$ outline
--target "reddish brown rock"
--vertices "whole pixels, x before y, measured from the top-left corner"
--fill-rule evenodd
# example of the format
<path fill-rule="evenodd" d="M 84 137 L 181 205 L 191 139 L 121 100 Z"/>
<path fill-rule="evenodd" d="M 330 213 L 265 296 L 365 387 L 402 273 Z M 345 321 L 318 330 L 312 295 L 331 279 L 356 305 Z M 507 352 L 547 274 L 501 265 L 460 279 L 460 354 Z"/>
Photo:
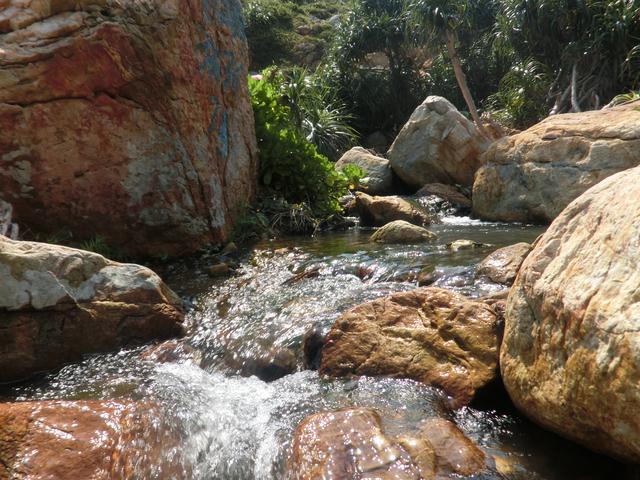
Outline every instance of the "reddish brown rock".
<path fill-rule="evenodd" d="M 398 480 L 432 480 L 457 476 L 468 476 L 482 472 L 485 468 L 485 454 L 453 424 L 447 420 L 435 418 L 423 422 L 419 431 L 407 433 L 394 437 L 384 432 L 380 416 L 375 410 L 364 408 L 354 408 L 328 412 L 322 412 L 308 417 L 299 425 L 294 433 L 290 469 L 295 480 L 313 480 L 323 478 L 348 479 L 369 479 L 392 478 Z"/>
<path fill-rule="evenodd" d="M 429 225 L 432 220 L 429 215 L 406 200 L 396 196 L 371 196 L 361 192 L 356 192 L 356 208 L 361 218 L 361 224 L 368 226 L 383 226 L 391 222 L 398 220 L 402 220 L 418 226 Z"/>
<path fill-rule="evenodd" d="M 96 0 L 68 2 L 7 0 L 0 13 L 0 196 L 14 206 L 15 219 L 25 231 L 46 234 L 71 231 L 77 240 L 101 235 L 110 244 L 135 254 L 184 254 L 208 243 L 225 240 L 230 230 L 234 210 L 253 195 L 256 164 L 256 150 L 252 113 L 246 85 L 247 54 L 239 1 L 231 0 L 217 2 L 164 0 L 107 2 Z"/>
<path fill-rule="evenodd" d="M 482 157 L 483 166 L 477 171 L 473 186 L 473 213 L 479 218 L 496 221 L 550 223 L 575 199 L 591 187 L 615 173 L 640 165 L 640 100 L 613 108 L 587 112 L 553 115 L 525 131 L 495 142 Z"/>
<path fill-rule="evenodd" d="M 342 315 L 334 324 L 326 339 L 322 354 L 320 374 L 336 377 L 350 375 L 380 375 L 409 378 L 442 388 L 453 398 L 458 405 L 467 403 L 473 398 L 475 391 L 491 382 L 497 374 L 498 346 L 496 316 L 492 308 L 482 303 L 470 300 L 459 294 L 436 288 L 423 288 L 408 292 L 399 293 L 360 305 Z"/>
<path fill-rule="evenodd" d="M 159 428 L 157 420 L 159 412 L 151 405 L 116 401 L 105 402 L 97 401 L 46 401 L 38 402 L 0 403 L 0 478 L 15 480 L 50 479 L 61 480 L 118 480 L 140 478 L 160 478 L 156 475 L 168 475 L 162 478 L 176 478 L 170 475 L 189 475 L 163 455 L 163 448 L 170 448 L 171 435 Z"/>
<path fill-rule="evenodd" d="M 138 265 L 113 262 L 95 253 L 43 243 L 12 241 L 0 235 L 0 382 L 15 381 L 40 371 L 57 368 L 65 363 L 79 360 L 83 354 L 113 350 L 125 345 L 176 336 L 182 333 L 183 314 L 180 299 L 151 270 Z"/>
<path fill-rule="evenodd" d="M 478 266 L 476 270 L 477 275 L 489 278 L 491 281 L 509 286 L 512 285 L 523 262 L 531 250 L 532 246 L 524 242 L 498 249 L 485 258 Z"/>
<path fill-rule="evenodd" d="M 640 270 L 640 166 L 614 175 L 590 189 L 574 201 L 563 211 L 539 240 L 523 264 L 507 301 L 505 332 L 501 350 L 500 365 L 505 387 L 517 407 L 541 425 L 595 450 L 636 463 L 640 462 Z"/>

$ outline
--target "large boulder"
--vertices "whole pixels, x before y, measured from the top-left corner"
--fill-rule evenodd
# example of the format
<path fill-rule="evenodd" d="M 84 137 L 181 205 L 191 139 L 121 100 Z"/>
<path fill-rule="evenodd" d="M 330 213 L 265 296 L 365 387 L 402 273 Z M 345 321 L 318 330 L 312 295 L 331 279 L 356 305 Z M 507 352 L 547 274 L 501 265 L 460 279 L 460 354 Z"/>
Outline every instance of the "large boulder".
<path fill-rule="evenodd" d="M 523 264 L 508 299 L 505 330 L 500 362 L 505 385 L 516 406 L 535 421 L 560 434 L 575 440 L 595 450 L 635 462 L 640 462 L 640 318 L 640 187 L 640 167 L 610 177 L 588 191 L 567 207 L 538 242 Z"/>
<path fill-rule="evenodd" d="M 71 2 L 6 0 L 0 15 L 0 197 L 14 206 L 15 220 L 26 230 L 44 235 L 70 231 L 76 239 L 87 239 L 100 234 L 110 244 L 135 254 L 181 254 L 193 251 L 205 244 L 224 240 L 230 230 L 234 211 L 253 196 L 256 166 L 256 142 L 247 86 L 247 52 L 239 1 L 191 2 L 164 0 L 106 2 L 102 0 L 80 0 Z"/>
<path fill-rule="evenodd" d="M 553 221 L 571 201 L 608 176 L 640 164 L 640 100 L 623 106 L 597 111 L 552 116 L 523 132 L 496 142 L 483 157 L 484 165 L 477 173 L 473 189 L 473 211 L 476 216 L 487 220 L 547 223 Z"/>
<path fill-rule="evenodd" d="M 365 172 L 365 176 L 361 181 L 366 188 L 367 192 L 373 195 L 382 195 L 389 194 L 393 187 L 393 174 L 388 160 L 374 155 L 367 150 L 361 147 L 354 147 L 343 155 L 335 164 L 336 169 L 340 170 L 347 165 L 354 165 L 361 168 Z"/>
<path fill-rule="evenodd" d="M 452 423 L 444 419 L 430 418 L 421 423 L 419 430 L 394 437 L 384 431 L 382 419 L 375 410 L 366 408 L 350 408 L 331 412 L 323 412 L 309 416 L 299 425 L 294 433 L 290 468 L 294 480 L 313 480 L 322 478 L 355 479 L 392 478 L 398 480 L 453 478 L 481 473 L 486 467 L 485 454 Z"/>
<path fill-rule="evenodd" d="M 387 376 L 412 379 L 442 388 L 454 400 L 454 404 L 461 405 L 471 401 L 476 391 L 496 378 L 498 363 L 498 346 L 496 316 L 491 307 L 458 294 L 437 288 L 422 288 L 413 291 L 398 293 L 357 306 L 338 318 L 326 338 L 322 353 L 320 371 L 322 375 L 337 377 L 350 375 Z"/>
<path fill-rule="evenodd" d="M 59 367 L 65 363 L 79 360 L 83 354 L 113 350 L 127 344 L 171 337 L 182 334 L 183 313 L 180 300 L 154 272 L 142 266 L 112 262 L 98 254 L 70 248 L 33 242 L 18 242 L 0 236 L 0 343 L 0 383 L 22 379 L 36 372 Z"/>
<path fill-rule="evenodd" d="M 158 420 L 159 413 L 153 406 L 132 402 L 110 401 L 41 401 L 41 402 L 0 403 L 0 478 L 15 480 L 48 479 L 65 480 L 89 479 L 94 480 L 116 480 L 136 478 L 189 478 L 188 473 L 179 466 L 172 463 L 166 452 L 177 444 L 168 431 L 163 431 Z"/>
<path fill-rule="evenodd" d="M 371 237 L 371 241 L 379 243 L 390 244 L 409 244 L 422 243 L 434 240 L 437 236 L 423 227 L 417 226 L 402 220 L 398 220 L 389 223 L 377 230 Z"/>
<path fill-rule="evenodd" d="M 362 225 L 369 226 L 382 226 L 397 220 L 402 220 L 420 226 L 428 225 L 433 222 L 431 216 L 421 209 L 404 199 L 396 196 L 371 196 L 361 192 L 356 192 L 355 208 L 360 216 Z"/>
<path fill-rule="evenodd" d="M 510 286 L 512 285 L 523 262 L 531 250 L 532 246 L 524 241 L 516 244 L 501 248 L 488 255 L 476 268 L 476 275 L 480 277 L 485 277 L 496 283 Z"/>
<path fill-rule="evenodd" d="M 417 189 L 429 183 L 459 184 L 466 186 L 472 186 L 475 173 L 481 165 L 480 156 L 489 148 L 491 141 L 483 136 L 474 124 L 460 113 L 448 100 L 437 96 L 429 96 L 413 113 L 398 135 L 388 152 L 388 156 L 393 171 L 408 185 Z"/>

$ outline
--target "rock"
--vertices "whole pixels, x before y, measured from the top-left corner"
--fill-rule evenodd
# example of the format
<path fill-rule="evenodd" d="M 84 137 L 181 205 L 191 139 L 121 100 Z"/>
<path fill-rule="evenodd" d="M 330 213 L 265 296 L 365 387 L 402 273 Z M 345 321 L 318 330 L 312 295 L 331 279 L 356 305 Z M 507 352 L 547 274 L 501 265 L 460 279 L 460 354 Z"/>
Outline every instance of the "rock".
<path fill-rule="evenodd" d="M 463 250 L 468 250 L 485 247 L 488 247 L 488 245 L 478 242 L 471 240 L 465 239 L 461 239 L 447 244 L 447 248 L 454 253 Z"/>
<path fill-rule="evenodd" d="M 367 150 L 361 147 L 354 147 L 343 155 L 335 164 L 336 170 L 341 170 L 347 165 L 355 165 L 359 167 L 364 171 L 366 175 L 362 180 L 367 192 L 373 195 L 382 195 L 390 193 L 393 187 L 393 175 L 388 160 L 374 155 Z"/>
<path fill-rule="evenodd" d="M 207 267 L 207 272 L 209 276 L 214 277 L 227 276 L 230 272 L 230 266 L 226 263 L 222 262 L 222 263 L 215 264 Z"/>
<path fill-rule="evenodd" d="M 431 217 L 423 211 L 415 207 L 407 201 L 399 197 L 393 196 L 384 197 L 378 196 L 371 196 L 361 192 L 356 192 L 356 207 L 361 218 L 361 223 L 366 226 L 382 226 L 390 222 L 397 220 L 403 220 L 412 224 L 422 226 L 431 224 Z"/>
<path fill-rule="evenodd" d="M 14 240 L 18 239 L 19 230 L 17 224 L 12 222 L 13 213 L 13 209 L 12 205 L 0 199 L 0 235 L 9 237 Z"/>
<path fill-rule="evenodd" d="M 640 382 L 640 271 L 637 266 L 640 253 L 640 167 L 613 175 L 589 190 L 569 205 L 552 224 L 523 263 L 508 299 L 504 339 L 501 350 L 501 370 L 505 385 L 516 406 L 528 416 L 545 427 L 595 450 L 636 463 L 640 461 L 640 395 L 638 389 Z"/>
<path fill-rule="evenodd" d="M 498 249 L 485 258 L 478 266 L 476 270 L 477 276 L 483 276 L 488 278 L 495 283 L 511 286 L 515 280 L 517 274 L 524 260 L 531 250 L 532 246 L 524 242 Z"/>
<path fill-rule="evenodd" d="M 448 476 L 453 475 L 467 477 L 481 472 L 485 467 L 485 454 L 477 445 L 468 438 L 464 434 L 456 425 L 449 421 L 441 418 L 431 418 L 421 423 L 418 437 L 429 443 L 435 455 L 437 472 L 441 477 L 444 473 Z"/>
<path fill-rule="evenodd" d="M 207 244 L 223 242 L 230 232 L 237 207 L 251 200 L 256 184 L 257 154 L 253 115 L 247 91 L 247 50 L 239 0 L 189 3 L 175 0 L 119 1 L 78 0 L 71 2 L 5 0 L 0 15 L 0 189 L 3 199 L 13 204 L 16 222 L 25 230 L 44 235 L 70 231 L 80 241 L 99 235 L 111 245 L 136 256 L 188 254 Z"/>
<path fill-rule="evenodd" d="M 472 204 L 470 199 L 453 186 L 439 183 L 431 183 L 423 186 L 415 195 L 419 197 L 433 195 L 442 199 L 455 206 L 467 209 L 471 209 Z"/>
<path fill-rule="evenodd" d="M 377 230 L 371 237 L 371 241 L 379 243 L 392 244 L 402 244 L 421 243 L 435 240 L 437 237 L 435 234 L 424 228 L 402 220 L 398 220 L 389 223 Z"/>
<path fill-rule="evenodd" d="M 171 462 L 166 453 L 171 446 L 171 436 L 161 429 L 158 411 L 151 405 L 132 402 L 108 401 L 43 401 L 35 402 L 0 403 L 0 478 L 16 480 L 43 479 L 70 480 L 82 479 L 111 480 L 130 478 L 189 478 L 190 474 Z"/>
<path fill-rule="evenodd" d="M 449 394 L 457 405 L 467 404 L 473 398 L 475 391 L 492 381 L 496 375 L 498 351 L 496 317 L 492 309 L 483 303 L 472 301 L 461 295 L 437 288 L 423 288 L 412 291 L 399 293 L 360 305 L 345 313 L 335 322 L 326 339 L 322 354 L 320 374 L 335 377 L 351 375 L 383 375 L 402 378 L 409 378 L 439 387 Z"/>
<path fill-rule="evenodd" d="M 331 412 L 322 412 L 306 418 L 294 431 L 290 469 L 294 480 L 309 480 L 323 478 L 343 479 L 347 478 L 413 480 L 419 479 L 432 480 L 454 476 L 468 476 L 482 472 L 485 468 L 485 454 L 448 420 L 434 418 L 424 422 L 419 432 L 404 434 L 396 438 L 384 432 L 380 416 L 375 410 L 367 408 L 349 408 Z"/>
<path fill-rule="evenodd" d="M 237 253 L 238 253 L 239 249 L 237 245 L 233 242 L 229 242 L 223 249 L 220 254 L 220 255 L 225 256 L 233 255 Z"/>
<path fill-rule="evenodd" d="M 18 242 L 0 236 L 0 313 L 2 320 L 0 331 L 0 383 L 19 380 L 40 371 L 57 368 L 68 362 L 77 361 L 86 353 L 110 351 L 131 343 L 138 343 L 177 336 L 182 333 L 183 314 L 180 299 L 150 269 L 137 265 L 116 263 L 94 253 L 60 246 L 33 242 Z"/>
<path fill-rule="evenodd" d="M 199 366 L 202 361 L 202 356 L 201 352 L 182 341 L 173 339 L 151 346 L 143 351 L 140 355 L 141 359 L 157 363 L 180 363 L 189 362 Z"/>
<path fill-rule="evenodd" d="M 521 222 L 550 223 L 572 201 L 588 189 L 610 175 L 640 164 L 640 101 L 611 109 L 552 116 L 523 132 L 496 142 L 483 157 L 485 164 L 477 173 L 473 189 L 473 211 L 476 216 L 488 220 Z"/>
<path fill-rule="evenodd" d="M 429 96 L 414 112 L 400 132 L 389 150 L 388 155 L 392 169 L 406 184 L 416 189 L 430 183 L 458 184 L 466 186 L 472 186 L 475 173 L 481 165 L 480 155 L 488 149 L 491 142 L 483 136 L 473 123 L 467 119 L 446 99 L 436 96 Z"/>

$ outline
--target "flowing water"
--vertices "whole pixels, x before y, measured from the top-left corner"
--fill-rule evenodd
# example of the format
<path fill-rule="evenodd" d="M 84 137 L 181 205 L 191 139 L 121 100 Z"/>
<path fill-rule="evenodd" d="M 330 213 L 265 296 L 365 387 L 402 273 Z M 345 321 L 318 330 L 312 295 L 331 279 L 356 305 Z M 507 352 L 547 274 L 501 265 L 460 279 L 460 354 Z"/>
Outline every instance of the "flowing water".
<path fill-rule="evenodd" d="M 165 464 L 155 464 L 152 471 L 138 472 L 138 478 L 169 478 L 168 471 L 181 473 L 184 478 L 238 480 L 287 478 L 287 462 L 293 430 L 307 415 L 348 406 L 371 406 L 381 413 L 387 432 L 410 431 L 421 419 L 438 415 L 452 420 L 489 454 L 508 460 L 514 467 L 509 475 L 490 469 L 478 479 L 609 479 L 621 472 L 621 465 L 575 446 L 528 423 L 503 400 L 450 411 L 441 392 L 409 380 L 374 378 L 331 380 L 320 378 L 314 368 L 316 344 L 340 313 L 353 306 L 390 293 L 417 288 L 417 278 L 427 276 L 429 283 L 474 297 L 499 291 L 502 287 L 474 277 L 474 266 L 494 249 L 521 241 L 531 242 L 543 231 L 537 227 L 486 223 L 449 215 L 431 229 L 440 236 L 433 245 L 389 246 L 368 243 L 370 232 L 355 228 L 348 231 L 260 244 L 240 261 L 234 277 L 217 281 L 206 276 L 206 261 L 174 265 L 163 273 L 168 283 L 190 304 L 188 336 L 172 343 L 170 349 L 149 354 L 144 347 L 88 357 L 82 363 L 70 365 L 40 381 L 3 392 L 10 399 L 143 399 L 156 403 L 162 411 L 161 423 L 175 434 L 176 444 L 166 447 Z M 446 244 L 458 239 L 469 239 L 486 245 L 453 253 Z"/>

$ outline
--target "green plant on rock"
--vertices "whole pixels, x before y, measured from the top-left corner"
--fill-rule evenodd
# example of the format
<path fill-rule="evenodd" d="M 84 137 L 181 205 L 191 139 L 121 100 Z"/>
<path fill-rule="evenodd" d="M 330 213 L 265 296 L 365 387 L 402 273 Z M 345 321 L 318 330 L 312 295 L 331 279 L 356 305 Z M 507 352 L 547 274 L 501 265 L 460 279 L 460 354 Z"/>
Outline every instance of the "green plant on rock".
<path fill-rule="evenodd" d="M 347 180 L 345 176 L 336 171 L 333 163 L 323 156 L 311 142 L 307 140 L 296 124 L 290 107 L 283 103 L 281 94 L 268 79 L 249 79 L 250 91 L 254 114 L 260 161 L 259 180 L 264 191 L 275 193 L 291 204 L 306 204 L 317 217 L 330 215 L 340 211 L 339 198 L 347 192 Z"/>

